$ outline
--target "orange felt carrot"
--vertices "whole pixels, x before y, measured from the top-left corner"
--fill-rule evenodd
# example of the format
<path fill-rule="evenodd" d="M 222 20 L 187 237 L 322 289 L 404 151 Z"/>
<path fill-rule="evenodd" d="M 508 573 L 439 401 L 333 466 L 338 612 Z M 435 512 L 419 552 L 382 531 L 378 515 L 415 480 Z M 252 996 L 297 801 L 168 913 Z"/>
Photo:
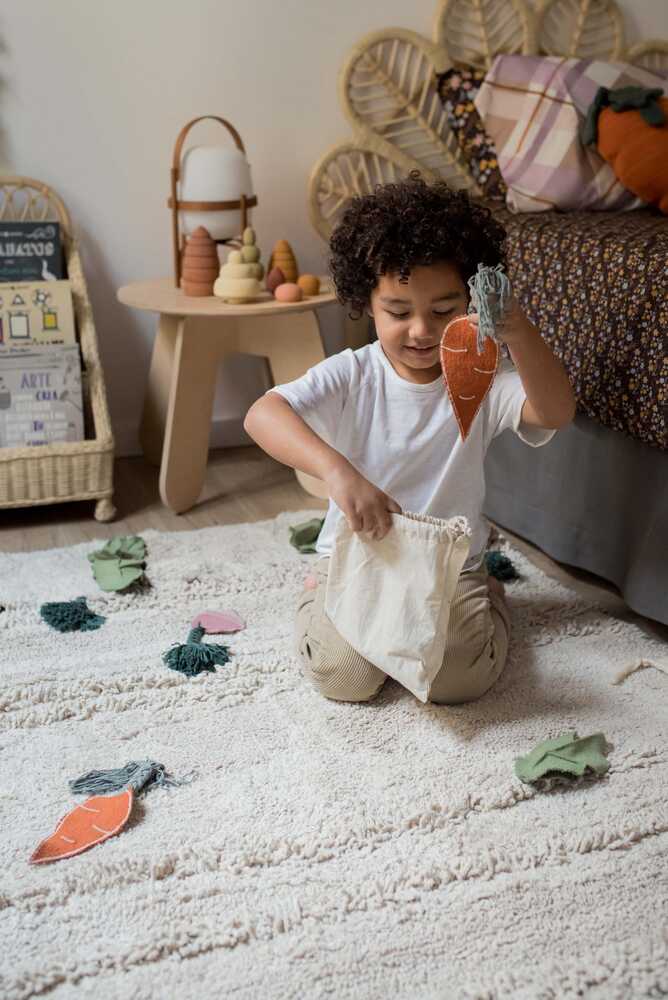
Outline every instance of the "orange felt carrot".
<path fill-rule="evenodd" d="M 119 794 L 108 796 L 95 796 L 78 805 L 61 819 L 52 834 L 41 842 L 30 858 L 31 863 L 40 864 L 73 856 L 80 853 L 118 833 L 125 825 L 130 815 L 134 796 L 133 789 L 129 787 Z"/>
<path fill-rule="evenodd" d="M 102 793 L 89 798 L 61 818 L 52 834 L 41 842 L 30 858 L 30 863 L 39 864 L 58 860 L 78 854 L 120 832 L 126 824 L 131 812 L 135 796 L 156 785 L 169 787 L 189 783 L 193 777 L 176 780 L 168 775 L 164 765 L 149 759 L 138 761 L 129 761 L 123 768 L 101 771 L 93 770 L 69 782 L 71 791 L 76 794 Z"/>
<path fill-rule="evenodd" d="M 440 353 L 444 380 L 460 430 L 462 440 L 466 439 L 473 421 L 493 383 L 498 364 L 499 348 L 496 342 L 486 336 L 482 348 L 482 353 L 478 353 L 478 336 L 476 327 L 466 315 L 454 318 L 446 327 L 441 340 Z"/>

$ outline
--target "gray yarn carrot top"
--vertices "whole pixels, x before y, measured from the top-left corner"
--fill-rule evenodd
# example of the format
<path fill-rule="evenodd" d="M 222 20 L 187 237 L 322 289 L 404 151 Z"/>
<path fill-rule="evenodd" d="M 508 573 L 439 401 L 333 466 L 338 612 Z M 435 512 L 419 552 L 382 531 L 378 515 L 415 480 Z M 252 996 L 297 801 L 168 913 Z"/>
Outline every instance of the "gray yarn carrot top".
<path fill-rule="evenodd" d="M 489 337 L 495 341 L 499 341 L 494 331 L 503 318 L 511 295 L 510 281 L 504 272 L 501 263 L 493 267 L 478 264 L 477 273 L 468 279 L 470 298 L 469 313 L 477 313 L 479 317 L 477 347 L 478 353 L 482 354 L 485 338 Z"/>

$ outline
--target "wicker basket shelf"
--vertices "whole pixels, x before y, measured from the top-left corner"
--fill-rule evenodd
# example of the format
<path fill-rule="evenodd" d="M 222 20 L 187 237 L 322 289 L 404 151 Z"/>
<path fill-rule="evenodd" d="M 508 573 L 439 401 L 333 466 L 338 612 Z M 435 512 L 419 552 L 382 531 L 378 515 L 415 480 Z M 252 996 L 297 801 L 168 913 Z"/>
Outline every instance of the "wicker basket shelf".
<path fill-rule="evenodd" d="M 0 509 L 96 499 L 95 518 L 99 521 L 111 521 L 116 513 L 112 500 L 114 444 L 92 310 L 79 254 L 68 212 L 59 196 L 45 184 L 27 177 L 0 177 L 0 221 L 59 221 L 61 226 L 68 277 L 71 283 L 74 309 L 83 365 L 83 386 L 86 439 L 78 442 L 54 444 L 34 447 L 0 448 Z"/>

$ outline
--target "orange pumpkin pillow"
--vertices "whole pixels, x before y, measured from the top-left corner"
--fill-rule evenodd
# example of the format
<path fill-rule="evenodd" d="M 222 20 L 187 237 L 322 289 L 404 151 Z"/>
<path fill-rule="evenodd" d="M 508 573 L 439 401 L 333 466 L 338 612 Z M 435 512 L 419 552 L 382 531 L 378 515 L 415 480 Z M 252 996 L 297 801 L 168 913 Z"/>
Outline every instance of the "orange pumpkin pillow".
<path fill-rule="evenodd" d="M 668 214 L 668 98 L 661 96 L 661 90 L 647 90 L 638 86 L 609 91 L 601 87 L 590 110 L 583 132 L 583 142 L 596 141 L 598 152 L 609 164 L 620 182 L 645 202 L 657 205 L 663 213 Z"/>

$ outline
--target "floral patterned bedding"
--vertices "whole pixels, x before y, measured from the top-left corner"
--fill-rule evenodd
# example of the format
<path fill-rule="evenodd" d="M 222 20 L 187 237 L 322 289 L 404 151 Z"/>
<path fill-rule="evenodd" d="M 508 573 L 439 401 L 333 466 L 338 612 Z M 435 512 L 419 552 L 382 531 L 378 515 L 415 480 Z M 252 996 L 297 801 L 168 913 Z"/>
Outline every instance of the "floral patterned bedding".
<path fill-rule="evenodd" d="M 668 218 L 648 209 L 624 213 L 588 212 L 512 214 L 496 202 L 487 204 L 508 232 L 508 271 L 516 293 L 525 310 L 568 370 L 580 411 L 604 425 L 626 433 L 657 448 L 668 449 Z"/>

